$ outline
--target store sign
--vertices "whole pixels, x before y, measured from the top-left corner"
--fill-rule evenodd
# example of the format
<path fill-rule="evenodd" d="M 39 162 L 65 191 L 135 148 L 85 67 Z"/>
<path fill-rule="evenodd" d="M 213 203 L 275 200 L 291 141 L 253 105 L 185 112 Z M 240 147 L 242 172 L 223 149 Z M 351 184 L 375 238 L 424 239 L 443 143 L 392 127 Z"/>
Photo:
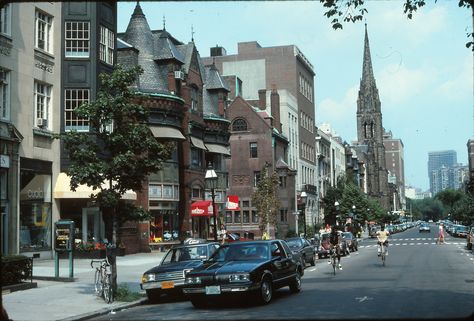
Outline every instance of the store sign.
<path fill-rule="evenodd" d="M 232 195 L 231 195 L 227 197 L 226 208 L 228 210 L 240 210 L 239 205 L 239 200 L 238 196 Z"/>
<path fill-rule="evenodd" d="M 10 166 L 10 160 L 9 156 L 5 155 L 0 155 L 0 167 L 3 168 L 9 168 Z"/>

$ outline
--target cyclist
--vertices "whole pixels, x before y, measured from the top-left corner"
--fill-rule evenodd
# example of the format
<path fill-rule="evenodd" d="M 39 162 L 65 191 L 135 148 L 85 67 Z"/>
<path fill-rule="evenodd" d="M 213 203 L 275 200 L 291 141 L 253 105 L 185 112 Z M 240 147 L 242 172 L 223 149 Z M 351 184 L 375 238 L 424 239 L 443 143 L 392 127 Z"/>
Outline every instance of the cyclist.
<path fill-rule="evenodd" d="M 377 248 L 378 252 L 378 256 L 382 255 L 381 254 L 381 247 L 382 243 L 384 244 L 385 248 L 385 255 L 388 255 L 388 238 L 390 234 L 389 232 L 385 230 L 385 225 L 383 224 L 381 224 L 381 230 L 376 232 L 376 234 L 378 242 L 377 241 L 378 246 Z"/>
<path fill-rule="evenodd" d="M 339 232 L 336 227 L 336 225 L 333 225 L 330 232 L 329 237 L 330 247 L 330 251 L 333 252 L 335 247 L 338 262 L 338 266 L 339 270 L 342 270 L 342 265 L 340 264 L 341 254 L 341 248 L 340 244 L 342 240 L 341 234 L 337 232 Z M 327 264 L 331 264 L 331 260 L 329 260 Z"/>

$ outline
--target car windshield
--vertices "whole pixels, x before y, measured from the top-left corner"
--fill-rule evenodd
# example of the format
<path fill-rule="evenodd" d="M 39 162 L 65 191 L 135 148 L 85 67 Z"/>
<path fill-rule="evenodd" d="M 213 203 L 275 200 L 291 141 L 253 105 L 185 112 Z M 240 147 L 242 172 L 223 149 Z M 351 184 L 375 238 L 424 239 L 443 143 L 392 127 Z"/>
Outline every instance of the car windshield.
<path fill-rule="evenodd" d="M 170 264 L 178 262 L 193 260 L 202 260 L 207 258 L 207 245 L 198 245 L 194 246 L 180 247 L 170 249 L 165 256 L 162 262 L 162 265 Z"/>
<path fill-rule="evenodd" d="M 269 256 L 269 251 L 268 244 L 242 243 L 233 243 L 228 245 L 224 245 L 218 248 L 218 250 L 214 253 L 210 259 L 210 261 L 220 262 L 237 261 L 260 260 L 268 260 Z"/>
<path fill-rule="evenodd" d="M 288 239 L 286 241 L 290 248 L 295 249 L 303 247 L 303 243 L 301 239 Z"/>

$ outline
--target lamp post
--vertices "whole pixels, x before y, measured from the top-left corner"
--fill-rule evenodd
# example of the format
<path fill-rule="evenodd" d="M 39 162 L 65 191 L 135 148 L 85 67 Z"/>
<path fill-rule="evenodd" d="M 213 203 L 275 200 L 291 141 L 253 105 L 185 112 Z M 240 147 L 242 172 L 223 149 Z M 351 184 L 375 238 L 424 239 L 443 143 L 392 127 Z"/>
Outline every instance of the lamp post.
<path fill-rule="evenodd" d="M 218 242 L 217 235 L 217 211 L 215 205 L 215 189 L 217 186 L 218 178 L 216 173 L 211 164 L 209 162 L 205 176 L 205 181 L 207 185 L 211 190 L 212 204 L 213 211 L 214 227 L 214 241 Z"/>
<path fill-rule="evenodd" d="M 303 218 L 304 237 L 305 239 L 306 237 L 306 216 L 305 212 L 306 202 L 307 195 L 305 191 L 302 191 L 300 196 L 303 204 L 302 210 Z"/>
<path fill-rule="evenodd" d="M 339 209 L 339 205 L 340 205 L 338 201 L 337 200 L 334 204 L 334 205 L 336 209 L 336 225 L 338 225 L 338 221 L 339 215 L 338 216 Z"/>

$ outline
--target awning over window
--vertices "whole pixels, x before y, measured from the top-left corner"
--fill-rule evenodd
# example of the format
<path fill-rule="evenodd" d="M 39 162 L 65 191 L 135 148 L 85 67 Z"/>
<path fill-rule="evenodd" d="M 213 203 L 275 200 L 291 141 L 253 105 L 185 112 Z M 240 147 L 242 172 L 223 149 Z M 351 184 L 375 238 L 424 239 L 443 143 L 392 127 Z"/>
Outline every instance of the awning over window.
<path fill-rule="evenodd" d="M 191 204 L 191 216 L 208 216 L 213 215 L 212 202 L 207 200 L 203 200 L 205 201 L 197 201 Z"/>
<path fill-rule="evenodd" d="M 192 136 L 190 136 L 191 142 L 194 147 L 201 149 L 206 150 L 206 148 L 204 144 L 203 140 L 200 139 Z"/>
<path fill-rule="evenodd" d="M 181 140 L 185 140 L 185 138 L 181 132 L 181 131 L 175 128 L 166 126 L 159 126 L 153 125 L 149 127 L 153 134 L 155 138 L 163 138 Z"/>
<path fill-rule="evenodd" d="M 53 193 L 54 198 L 59 199 L 89 199 L 91 194 L 97 194 L 99 190 L 94 190 L 90 187 L 86 185 L 79 185 L 76 189 L 76 191 L 72 191 L 70 187 L 70 182 L 71 178 L 65 173 L 60 173 L 57 178 Z M 122 195 L 122 199 L 127 200 L 136 200 L 136 194 L 133 190 L 129 190 Z"/>
<path fill-rule="evenodd" d="M 214 153 L 222 154 L 230 156 L 230 149 L 227 147 L 221 145 L 213 144 L 207 144 L 205 145 L 209 152 Z"/>

